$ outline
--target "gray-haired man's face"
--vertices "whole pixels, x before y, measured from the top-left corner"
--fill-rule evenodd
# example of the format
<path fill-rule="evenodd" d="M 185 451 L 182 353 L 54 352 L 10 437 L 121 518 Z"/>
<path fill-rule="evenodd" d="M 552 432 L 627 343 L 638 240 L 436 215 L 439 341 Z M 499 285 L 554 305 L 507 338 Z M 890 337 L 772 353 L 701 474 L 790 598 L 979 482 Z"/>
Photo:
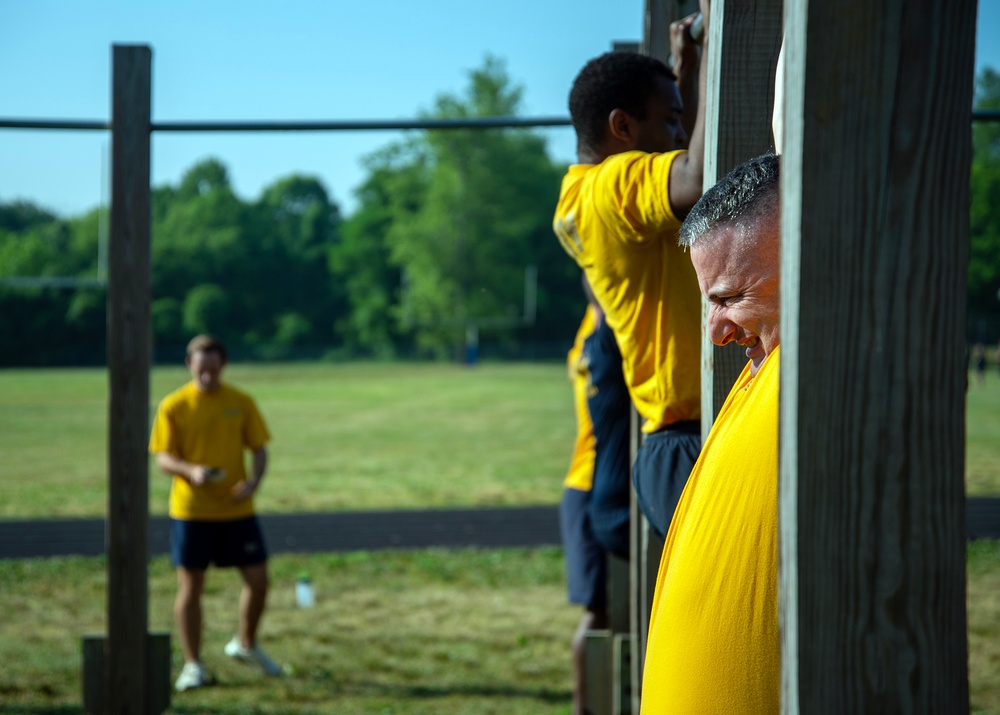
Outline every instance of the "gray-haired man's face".
<path fill-rule="evenodd" d="M 690 255 L 697 274 L 700 288 L 709 303 L 708 330 L 713 344 L 724 345 L 734 341 L 744 348 L 752 364 L 751 373 L 755 374 L 768 355 L 780 344 L 780 302 L 779 281 L 780 273 L 778 224 L 776 220 L 772 225 L 757 225 L 752 236 L 743 235 L 744 228 L 733 225 L 723 226 L 712 230 L 692 245 Z"/>

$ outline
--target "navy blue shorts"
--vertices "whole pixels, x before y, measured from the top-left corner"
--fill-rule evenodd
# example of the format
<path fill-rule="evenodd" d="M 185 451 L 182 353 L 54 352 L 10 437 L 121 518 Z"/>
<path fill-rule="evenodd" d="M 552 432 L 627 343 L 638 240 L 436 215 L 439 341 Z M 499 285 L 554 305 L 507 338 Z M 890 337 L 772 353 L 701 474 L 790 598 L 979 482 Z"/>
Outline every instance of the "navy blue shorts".
<path fill-rule="evenodd" d="M 194 570 L 204 570 L 211 564 L 221 567 L 246 567 L 266 562 L 268 556 L 262 532 L 256 515 L 233 521 L 193 521 L 170 519 L 170 538 L 172 562 L 175 567 L 181 566 Z"/>
<path fill-rule="evenodd" d="M 595 538 L 591 527 L 588 506 L 590 499 L 590 492 L 566 488 L 560 506 L 560 526 L 565 555 L 569 601 L 578 604 L 591 611 L 605 610 L 607 603 L 607 553 Z"/>
<path fill-rule="evenodd" d="M 701 448 L 700 421 L 688 421 L 668 426 L 663 430 L 646 435 L 637 453 L 633 469 L 633 479 L 638 505 L 649 521 L 653 529 L 662 537 L 666 535 L 670 522 L 688 477 L 698 457 Z"/>

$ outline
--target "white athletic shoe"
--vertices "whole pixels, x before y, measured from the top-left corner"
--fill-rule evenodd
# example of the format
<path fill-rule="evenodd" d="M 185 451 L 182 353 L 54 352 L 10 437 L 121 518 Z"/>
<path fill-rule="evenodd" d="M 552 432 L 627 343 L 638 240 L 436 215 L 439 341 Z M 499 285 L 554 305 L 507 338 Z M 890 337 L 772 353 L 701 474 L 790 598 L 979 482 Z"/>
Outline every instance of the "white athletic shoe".
<path fill-rule="evenodd" d="M 235 637 L 225 646 L 224 651 L 227 656 L 241 660 L 247 663 L 261 668 L 265 675 L 273 677 L 280 676 L 282 671 L 278 664 L 271 660 L 261 648 L 255 645 L 253 648 L 244 648 L 241 643 L 238 637 Z"/>
<path fill-rule="evenodd" d="M 180 692 L 190 689 L 203 687 L 213 684 L 214 680 L 205 668 L 201 662 L 187 662 L 183 667 L 181 672 L 176 681 L 175 685 L 175 689 Z"/>

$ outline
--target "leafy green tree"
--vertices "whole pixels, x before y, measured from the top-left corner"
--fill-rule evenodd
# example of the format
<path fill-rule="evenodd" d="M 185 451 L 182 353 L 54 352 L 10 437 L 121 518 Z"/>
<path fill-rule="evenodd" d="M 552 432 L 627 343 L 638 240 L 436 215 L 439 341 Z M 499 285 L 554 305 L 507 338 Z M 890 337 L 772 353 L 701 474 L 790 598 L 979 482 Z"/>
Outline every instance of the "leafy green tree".
<path fill-rule="evenodd" d="M 347 348 L 357 354 L 389 358 L 406 351 L 410 336 L 397 319 L 397 307 L 400 294 L 401 270 L 393 260 L 387 236 L 394 222 L 412 215 L 423 200 L 427 184 L 426 155 L 420 143 L 414 141 L 391 145 L 368 156 L 363 160 L 370 175 L 356 191 L 359 202 L 359 209 L 344 223 L 341 240 L 329 253 L 329 267 L 334 280 L 343 288 L 348 306 L 336 327 Z"/>
<path fill-rule="evenodd" d="M 578 307 L 582 300 L 575 272 L 551 235 L 551 220 L 562 172 L 548 159 L 544 139 L 527 130 L 511 129 L 428 131 L 410 145 L 396 145 L 385 153 L 379 182 L 385 184 L 405 171 L 417 175 L 405 202 L 384 200 L 381 194 L 361 197 L 381 207 L 378 215 L 373 208 L 368 217 L 384 232 L 390 263 L 400 269 L 402 287 L 394 313 L 401 331 L 413 331 L 418 350 L 438 356 L 452 355 L 463 339 L 467 325 L 502 326 L 496 337 L 512 346 L 523 309 L 525 268 L 538 265 L 541 278 L 539 305 L 564 307 L 554 296 L 569 291 Z M 501 61 L 488 56 L 482 68 L 472 71 L 464 96 L 440 95 L 430 116 L 440 118 L 514 116 L 520 108 L 522 90 L 512 84 Z M 569 339 L 578 317 L 558 316 L 559 329 Z"/>
<path fill-rule="evenodd" d="M 971 176 L 970 234 L 971 241 L 968 285 L 970 313 L 982 315 L 1000 313 L 1000 216 L 1000 123 L 974 122 L 973 127 L 973 158 Z M 976 107 L 980 109 L 1000 109 L 1000 74 L 987 67 L 977 76 Z"/>
<path fill-rule="evenodd" d="M 216 333 L 252 354 L 269 355 L 267 345 L 288 343 L 288 332 L 282 332 L 280 316 L 295 314 L 303 319 L 296 324 L 295 342 L 328 345 L 333 341 L 334 314 L 342 307 L 337 286 L 331 282 L 326 255 L 338 238 L 340 212 L 318 180 L 310 177 L 294 176 L 279 180 L 265 189 L 259 200 L 248 204 L 234 194 L 225 167 L 213 158 L 191 167 L 176 188 L 162 187 L 154 192 L 153 227 L 154 330 L 159 343 L 183 342 L 177 334 L 178 305 L 182 305 L 181 329 L 187 333 L 211 317 Z"/>
<path fill-rule="evenodd" d="M 216 284 L 203 284 L 196 287 L 189 292 L 184 303 L 183 316 L 183 326 L 190 334 L 211 333 L 219 335 L 225 334 L 225 326 L 229 325 L 230 315 L 230 303 L 229 296 L 225 290 Z"/>

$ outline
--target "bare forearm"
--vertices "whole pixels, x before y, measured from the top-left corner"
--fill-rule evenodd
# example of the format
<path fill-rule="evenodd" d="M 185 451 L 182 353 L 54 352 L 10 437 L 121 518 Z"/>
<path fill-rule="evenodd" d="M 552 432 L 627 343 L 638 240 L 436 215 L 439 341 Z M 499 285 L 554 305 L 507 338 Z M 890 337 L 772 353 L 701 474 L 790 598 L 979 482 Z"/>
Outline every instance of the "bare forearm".
<path fill-rule="evenodd" d="M 710 8 L 708 0 L 701 0 L 701 8 L 704 18 L 704 27 L 702 57 L 698 70 L 696 109 L 687 152 L 675 159 L 671 167 L 669 191 L 670 205 L 677 218 L 684 218 L 702 194 L 704 178 L 705 114 L 708 55 L 709 15 Z M 683 88 L 679 86 L 679 91 L 684 92 Z"/>
<path fill-rule="evenodd" d="M 158 469 L 162 472 L 170 476 L 178 475 L 190 481 L 194 470 L 197 465 L 185 461 L 169 453 L 164 452 L 156 453 L 156 464 Z"/>
<path fill-rule="evenodd" d="M 210 479 L 211 468 L 206 466 L 188 462 L 170 453 L 159 451 L 156 455 L 156 462 L 158 469 L 168 475 L 180 477 L 195 486 L 202 486 Z"/>
<path fill-rule="evenodd" d="M 255 485 L 259 485 L 263 478 L 266 471 L 268 458 L 267 451 L 264 447 L 254 451 L 252 457 L 252 480 Z"/>
<path fill-rule="evenodd" d="M 698 85 L 701 61 L 697 45 L 689 39 L 679 37 L 690 31 L 686 22 L 680 21 L 671 24 L 671 42 L 673 69 L 677 79 L 677 85 L 684 109 L 680 119 L 687 139 L 683 145 L 676 148 L 688 148 L 695 129 L 699 102 Z"/>

